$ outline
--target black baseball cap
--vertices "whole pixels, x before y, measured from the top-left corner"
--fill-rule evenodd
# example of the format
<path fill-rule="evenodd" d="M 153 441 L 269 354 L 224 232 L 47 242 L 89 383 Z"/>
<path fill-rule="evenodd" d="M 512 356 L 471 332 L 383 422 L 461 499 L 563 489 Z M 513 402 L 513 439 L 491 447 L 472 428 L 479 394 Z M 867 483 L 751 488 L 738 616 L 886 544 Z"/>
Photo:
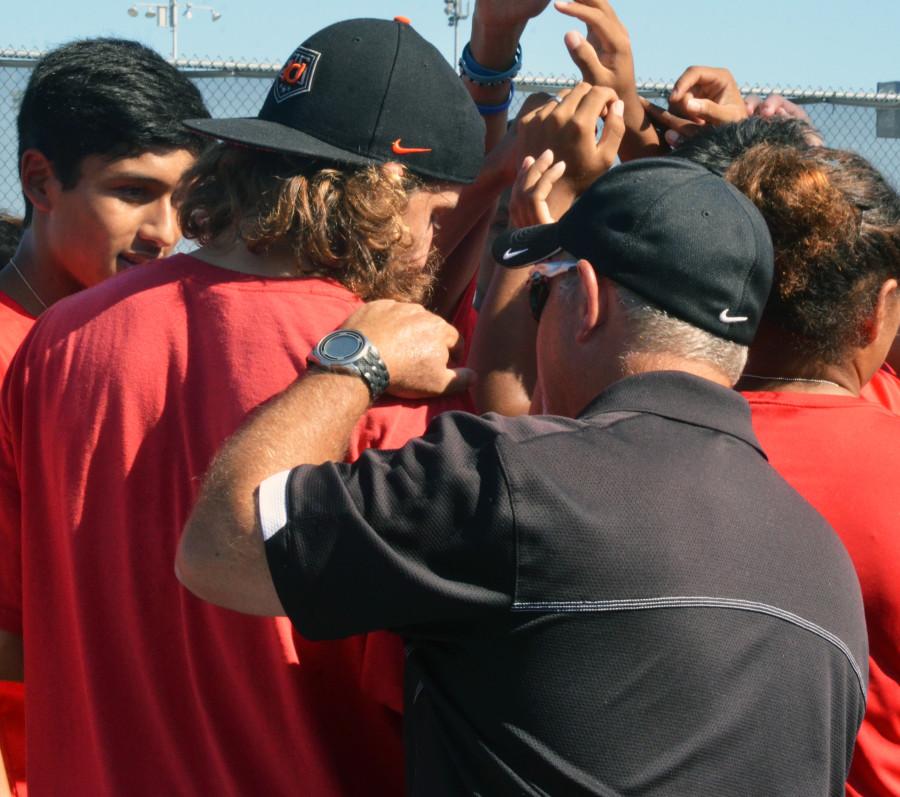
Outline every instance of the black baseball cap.
<path fill-rule="evenodd" d="M 596 271 L 638 294 L 673 316 L 728 340 L 747 345 L 752 341 L 769 294 L 773 278 L 774 258 L 771 238 L 764 218 L 753 204 L 733 186 L 701 166 L 677 157 L 639 159 L 614 168 L 598 179 L 556 223 L 509 231 L 494 242 L 493 255 L 501 266 L 517 268 L 540 262 L 562 251 L 589 261 Z"/>
<path fill-rule="evenodd" d="M 265 150 L 305 156 L 332 162 L 361 165 L 397 161 L 420 176 L 457 183 L 473 183 L 484 160 L 484 122 L 459 78 L 437 49 L 418 34 L 403 17 L 396 20 L 357 19 L 339 22 L 314 34 L 295 49 L 274 81 L 263 106 L 256 118 L 194 119 L 184 121 L 188 128 L 222 140 Z"/>

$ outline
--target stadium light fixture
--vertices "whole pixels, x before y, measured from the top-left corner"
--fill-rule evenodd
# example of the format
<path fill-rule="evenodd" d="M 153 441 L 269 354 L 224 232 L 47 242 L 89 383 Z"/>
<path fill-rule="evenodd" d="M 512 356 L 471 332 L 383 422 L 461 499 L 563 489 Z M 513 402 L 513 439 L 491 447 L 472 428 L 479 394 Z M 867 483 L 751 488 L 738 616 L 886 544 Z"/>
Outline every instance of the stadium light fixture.
<path fill-rule="evenodd" d="M 138 2 L 133 4 L 127 10 L 128 16 L 135 17 L 139 16 L 139 8 L 144 9 L 146 18 L 156 18 L 159 27 L 167 27 L 171 34 L 172 47 L 171 60 L 176 61 L 178 54 L 178 40 L 179 0 L 168 0 L 168 2 L 153 3 L 149 2 Z M 189 20 L 193 18 L 193 10 L 211 11 L 211 22 L 217 22 L 223 15 L 212 6 L 189 2 L 184 4 L 184 18 Z"/>
<path fill-rule="evenodd" d="M 445 14 L 448 18 L 448 25 L 454 29 L 453 59 L 452 64 L 455 66 L 458 60 L 459 42 L 459 23 L 469 18 L 470 14 L 470 1 L 466 0 L 465 7 L 463 11 L 463 0 L 443 0 Z"/>

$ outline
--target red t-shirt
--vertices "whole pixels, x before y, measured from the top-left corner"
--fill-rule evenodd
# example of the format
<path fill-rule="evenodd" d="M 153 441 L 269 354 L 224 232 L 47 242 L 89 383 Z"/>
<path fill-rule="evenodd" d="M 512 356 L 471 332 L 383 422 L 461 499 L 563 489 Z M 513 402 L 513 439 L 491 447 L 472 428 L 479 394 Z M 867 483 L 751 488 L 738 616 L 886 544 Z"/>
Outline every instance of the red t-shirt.
<path fill-rule="evenodd" d="M 25 772 L 24 690 L 22 683 L 0 682 L 0 750 L 13 795 L 23 797 L 27 794 Z M 0 382 L 4 377 L 12 358 L 36 319 L 5 293 L 0 292 Z"/>
<path fill-rule="evenodd" d="M 464 346 L 461 361 L 465 365 L 468 361 L 478 317 L 478 313 L 474 306 L 474 302 L 477 286 L 477 273 L 471 280 L 458 305 L 452 321 L 453 326 L 457 329 L 464 340 Z M 474 403 L 471 410 L 474 411 Z"/>
<path fill-rule="evenodd" d="M 29 784 L 35 794 L 146 795 L 394 795 L 402 793 L 402 648 L 398 637 L 379 633 L 323 644 L 294 639 L 289 621 L 246 616 L 209 605 L 184 590 L 174 577 L 173 563 L 180 534 L 212 455 L 252 409 L 289 385 L 305 367 L 307 353 L 321 336 L 339 326 L 361 302 L 341 286 L 321 279 L 263 279 L 216 268 L 182 254 L 129 272 L 55 304 L 41 319 L 14 360 L 0 400 L 0 537 L 5 553 L 0 569 L 0 628 L 25 631 Z M 423 431 L 430 417 L 456 403 L 383 401 L 364 415 L 353 438 L 351 456 L 368 447 L 393 448 Z"/>
<path fill-rule="evenodd" d="M 886 363 L 873 375 L 871 380 L 862 388 L 860 395 L 866 399 L 882 406 L 896 414 L 900 414 L 900 379 L 892 367 Z"/>
<path fill-rule="evenodd" d="M 5 293 L 0 292 L 0 381 L 3 378 L 15 353 L 35 322 L 35 318 Z"/>
<path fill-rule="evenodd" d="M 896 501 L 900 456 L 900 418 L 861 398 L 777 392 L 747 392 L 743 394 L 751 404 L 754 429 L 770 461 L 777 471 L 828 520 L 843 541 L 856 567 L 864 600 L 870 649 L 867 709 L 857 740 L 846 794 L 873 797 L 900 795 L 900 591 L 900 502 Z"/>

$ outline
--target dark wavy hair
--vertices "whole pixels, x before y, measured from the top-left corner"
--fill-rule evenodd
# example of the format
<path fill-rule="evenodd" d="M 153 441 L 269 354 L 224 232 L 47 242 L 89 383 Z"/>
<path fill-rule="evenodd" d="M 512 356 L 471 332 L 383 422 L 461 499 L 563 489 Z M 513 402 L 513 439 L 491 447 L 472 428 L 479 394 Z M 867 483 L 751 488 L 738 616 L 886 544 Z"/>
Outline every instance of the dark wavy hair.
<path fill-rule="evenodd" d="M 798 148 L 763 144 L 752 148 L 734 162 L 724 176 L 757 205 L 768 223 L 775 249 L 775 280 L 762 322 L 774 324 L 789 334 L 795 347 L 817 361 L 839 363 L 850 349 L 864 345 L 869 339 L 871 319 L 882 283 L 891 278 L 900 278 L 900 197 L 863 157 L 854 153 L 824 148 Z"/>
<path fill-rule="evenodd" d="M 807 122 L 797 119 L 752 117 L 741 121 L 717 126 L 706 126 L 695 136 L 685 141 L 672 154 L 680 158 L 685 158 L 705 167 L 719 176 L 723 176 L 734 161 L 753 147 L 763 143 L 803 149 L 808 149 L 815 132 Z"/>
<path fill-rule="evenodd" d="M 47 156 L 64 188 L 72 188 L 79 181 L 81 160 L 90 155 L 100 155 L 113 159 L 137 156 L 149 151 L 162 152 L 179 149 L 199 153 L 207 142 L 184 127 L 181 120 L 209 116 L 199 92 L 192 82 L 155 52 L 137 42 L 110 38 L 99 38 L 74 41 L 47 53 L 34 67 L 23 95 L 17 119 L 19 160 L 26 149 L 35 148 Z M 25 196 L 25 224 L 29 224 L 33 208 Z"/>

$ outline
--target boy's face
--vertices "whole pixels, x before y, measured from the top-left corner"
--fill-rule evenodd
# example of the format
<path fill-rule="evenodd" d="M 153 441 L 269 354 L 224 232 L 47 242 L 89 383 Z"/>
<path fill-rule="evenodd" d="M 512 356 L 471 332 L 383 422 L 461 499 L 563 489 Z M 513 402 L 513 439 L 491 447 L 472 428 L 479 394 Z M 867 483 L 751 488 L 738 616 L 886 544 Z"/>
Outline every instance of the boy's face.
<path fill-rule="evenodd" d="M 425 267 L 431 251 L 435 231 L 439 226 L 439 219 L 441 215 L 454 209 L 459 201 L 461 187 L 447 184 L 439 190 L 417 189 L 409 195 L 407 208 L 403 215 L 403 220 L 411 235 L 413 243 L 409 257 L 410 265 L 421 268 Z"/>
<path fill-rule="evenodd" d="M 51 208 L 46 217 L 47 252 L 79 287 L 90 287 L 126 268 L 168 255 L 181 237 L 177 214 L 172 205 L 172 193 L 185 170 L 193 164 L 195 156 L 187 150 L 174 150 L 160 154 L 149 152 L 136 156 L 111 161 L 99 155 L 88 156 L 82 161 L 77 185 L 65 191 L 55 178 L 49 191 Z"/>

